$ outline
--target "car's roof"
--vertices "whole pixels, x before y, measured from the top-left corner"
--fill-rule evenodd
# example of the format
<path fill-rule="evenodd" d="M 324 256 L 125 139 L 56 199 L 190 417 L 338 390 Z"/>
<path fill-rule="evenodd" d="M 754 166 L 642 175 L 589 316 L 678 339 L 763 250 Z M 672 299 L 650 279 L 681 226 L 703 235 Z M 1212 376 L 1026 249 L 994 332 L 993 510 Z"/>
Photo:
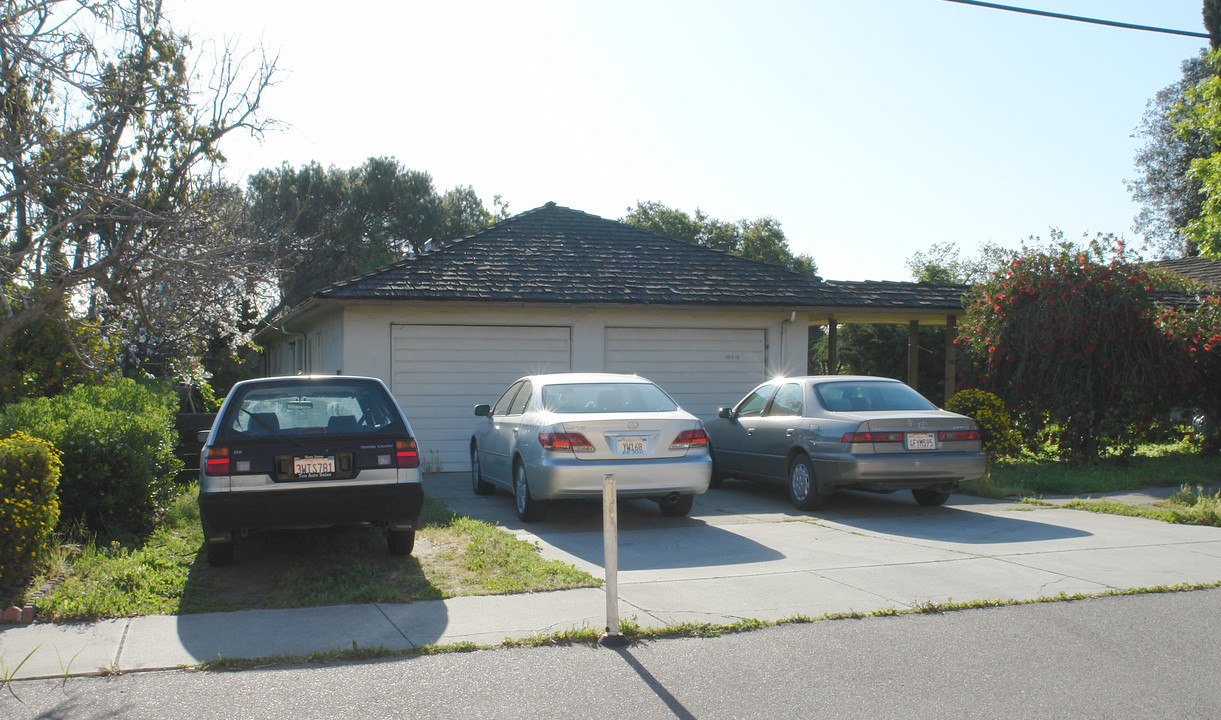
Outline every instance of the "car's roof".
<path fill-rule="evenodd" d="M 653 384 L 650 380 L 635 375 L 608 373 L 554 373 L 528 376 L 524 378 L 537 385 L 573 384 L 590 383 L 632 383 Z"/>
<path fill-rule="evenodd" d="M 340 381 L 372 382 L 384 385 L 380 379 L 371 377 L 352 375 L 291 375 L 289 376 L 276 376 L 243 380 L 234 385 L 245 385 L 279 383 L 293 382 L 304 383 L 322 383 Z"/>
<path fill-rule="evenodd" d="M 898 383 L 902 384 L 902 381 L 892 378 L 874 376 L 852 375 L 819 375 L 815 376 L 804 376 L 778 377 L 767 381 L 767 383 L 806 382 L 814 383 L 837 382 L 853 382 L 870 381 Z"/>

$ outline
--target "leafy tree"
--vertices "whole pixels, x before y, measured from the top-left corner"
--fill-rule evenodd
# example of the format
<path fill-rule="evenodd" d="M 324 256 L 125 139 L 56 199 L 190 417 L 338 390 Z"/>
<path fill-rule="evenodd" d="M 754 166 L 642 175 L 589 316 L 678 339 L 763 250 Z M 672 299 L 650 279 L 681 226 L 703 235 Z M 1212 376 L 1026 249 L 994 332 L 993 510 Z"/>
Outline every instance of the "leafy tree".
<path fill-rule="evenodd" d="M 733 223 L 711 218 L 697 207 L 694 216 L 654 201 L 636 203 L 620 221 L 660 235 L 690 242 L 755 260 L 783 266 L 802 273 L 817 277 L 817 266 L 811 256 L 805 254 L 794 256 L 779 222 L 770 216 L 752 220 L 743 220 Z"/>
<path fill-rule="evenodd" d="M 292 306 L 303 301 L 315 290 L 342 279 L 400 260 L 408 253 L 423 253 L 428 240 L 450 240 L 488 225 L 494 218 L 470 187 L 456 188 L 440 196 L 427 172 L 405 169 L 395 158 L 379 156 L 354 169 L 324 168 L 316 162 L 295 169 L 288 165 L 260 171 L 247 180 L 251 222 L 278 238 L 275 254 L 283 261 L 279 282 L 282 305 Z"/>
<path fill-rule="evenodd" d="M 1217 51 L 1221 45 L 1221 1 L 1217 0 L 1204 0 L 1202 14 L 1204 23 L 1206 30 L 1210 35 L 1210 47 L 1212 51 Z"/>
<path fill-rule="evenodd" d="M 0 300 L 0 347 L 6 347 L 22 332 L 46 322 L 92 329 L 94 337 L 144 339 L 130 344 L 126 354 L 136 364 L 153 345 L 168 357 L 193 358 L 212 328 L 230 322 L 238 298 L 254 294 L 268 273 L 254 253 L 261 243 L 244 232 L 239 194 L 220 180 L 221 140 L 234 131 L 263 132 L 270 124 L 259 116 L 259 106 L 276 73 L 275 60 L 259 54 L 238 56 L 227 46 L 196 53 L 190 39 L 172 29 L 159 0 L 10 0 L 0 10 Z"/>
<path fill-rule="evenodd" d="M 1049 423 L 1057 429 L 1061 457 L 1076 461 L 1096 461 L 1109 446 L 1131 447 L 1140 426 L 1153 420 L 1186 386 L 1188 368 L 1184 350 L 1159 326 L 1150 294 L 1156 281 L 1143 266 L 1130 262 L 1121 243 L 1105 236 L 1083 248 L 1066 242 L 1040 251 L 1026 249 L 988 281 L 972 289 L 958 340 L 977 363 L 980 387 L 999 396 L 1022 417 L 1030 431 Z"/>
<path fill-rule="evenodd" d="M 1198 56 L 1182 61 L 1182 79 L 1158 92 L 1148 103 L 1140 124 L 1132 136 L 1145 142 L 1134 158 L 1138 179 L 1127 181 L 1128 190 L 1141 209 L 1135 220 L 1134 227 L 1154 249 L 1165 256 L 1196 256 L 1200 250 L 1194 239 L 1183 232 L 1191 222 L 1200 216 L 1202 205 L 1200 181 L 1190 173 L 1192 161 L 1211 155 L 1213 143 L 1196 130 L 1176 128 L 1175 109 L 1185 101 L 1187 91 L 1213 74 L 1213 68 L 1203 50 Z"/>

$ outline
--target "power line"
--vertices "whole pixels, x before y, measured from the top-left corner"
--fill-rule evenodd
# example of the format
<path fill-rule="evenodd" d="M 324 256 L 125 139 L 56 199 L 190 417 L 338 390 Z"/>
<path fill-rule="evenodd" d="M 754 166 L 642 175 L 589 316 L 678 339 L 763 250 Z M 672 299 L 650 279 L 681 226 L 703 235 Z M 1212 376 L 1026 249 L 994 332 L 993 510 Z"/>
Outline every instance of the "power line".
<path fill-rule="evenodd" d="M 1212 39 L 1212 35 L 1205 33 L 1179 30 L 1106 20 L 1024 8 L 974 0 L 944 0 L 949 2 L 1019 13 L 1113 27 L 1207 39 Z"/>

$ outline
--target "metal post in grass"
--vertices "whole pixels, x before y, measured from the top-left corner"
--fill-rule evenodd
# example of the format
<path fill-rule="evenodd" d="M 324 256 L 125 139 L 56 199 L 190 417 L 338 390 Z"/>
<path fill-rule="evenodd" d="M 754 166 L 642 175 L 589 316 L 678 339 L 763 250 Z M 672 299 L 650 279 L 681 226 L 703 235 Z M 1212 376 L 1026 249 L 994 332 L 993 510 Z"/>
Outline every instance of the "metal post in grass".
<path fill-rule="evenodd" d="M 617 588 L 618 554 L 617 521 L 617 487 L 614 474 L 605 474 L 603 486 L 603 513 L 604 555 L 606 602 L 606 632 L 600 638 L 600 644 L 610 647 L 625 647 L 629 642 L 619 631 L 618 597 Z"/>

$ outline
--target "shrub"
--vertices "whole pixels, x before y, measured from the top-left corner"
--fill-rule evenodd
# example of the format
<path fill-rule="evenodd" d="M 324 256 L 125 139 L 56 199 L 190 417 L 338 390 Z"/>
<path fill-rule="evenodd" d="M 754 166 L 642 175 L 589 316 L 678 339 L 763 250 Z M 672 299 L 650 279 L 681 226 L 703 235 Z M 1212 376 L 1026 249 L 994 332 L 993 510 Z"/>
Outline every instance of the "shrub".
<path fill-rule="evenodd" d="M 1141 266 L 1128 262 L 1119 241 L 1107 251 L 1097 241 L 1084 249 L 1063 242 L 1042 252 L 1027 250 L 972 290 L 958 340 L 980 371 L 977 385 L 1002 397 L 1008 407 L 1039 429 L 1043 424 L 1058 427 L 1057 447 L 1063 459 L 1096 462 L 1110 446 L 1132 446 L 1136 439 L 1132 431 L 1148 425 L 1182 393 L 1190 377 L 1187 351 L 1159 325 L 1151 295 L 1156 280 Z"/>
<path fill-rule="evenodd" d="M 976 421 L 980 427 L 985 451 L 990 458 L 1018 455 L 1020 449 L 1019 436 L 1015 429 L 1013 421 L 1002 400 L 994 394 L 978 389 L 965 389 L 954 394 L 946 406 L 947 410 L 970 417 Z"/>
<path fill-rule="evenodd" d="M 60 528 L 80 521 L 87 530 L 109 537 L 145 534 L 173 497 L 173 481 L 182 463 L 173 455 L 177 439 L 174 425 L 178 396 L 167 386 L 150 387 L 129 379 L 115 379 L 97 385 L 81 386 L 54 398 L 34 398 L 7 407 L 0 419 L 0 432 L 20 430 L 50 442 L 64 455 L 60 486 Z"/>
<path fill-rule="evenodd" d="M 58 453 L 48 442 L 18 433 L 0 441 L 0 586 L 22 579 L 46 545 L 60 515 L 57 495 L 61 466 Z"/>

